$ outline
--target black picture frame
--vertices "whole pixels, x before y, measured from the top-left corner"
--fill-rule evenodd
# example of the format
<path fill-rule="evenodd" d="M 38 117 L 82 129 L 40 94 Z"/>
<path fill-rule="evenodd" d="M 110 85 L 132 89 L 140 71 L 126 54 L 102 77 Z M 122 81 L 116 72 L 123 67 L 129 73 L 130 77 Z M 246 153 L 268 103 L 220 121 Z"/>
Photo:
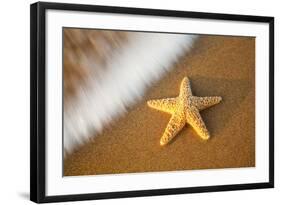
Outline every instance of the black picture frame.
<path fill-rule="evenodd" d="M 84 200 L 90 200 L 116 198 L 148 196 L 193 193 L 252 189 L 269 188 L 274 188 L 274 17 L 223 14 L 166 10 L 162 10 L 138 8 L 115 7 L 91 5 L 56 3 L 39 2 L 30 5 L 30 199 L 35 202 L 39 203 Z M 105 13 L 117 13 L 135 15 L 143 15 L 187 18 L 208 19 L 255 22 L 269 23 L 269 166 L 269 181 L 261 183 L 237 184 L 214 186 L 179 188 L 131 191 L 117 192 L 97 193 L 51 196 L 46 196 L 45 188 L 46 186 L 46 164 L 46 147 L 46 129 L 45 124 L 46 100 L 45 61 L 46 9 L 74 11 L 98 12 Z"/>

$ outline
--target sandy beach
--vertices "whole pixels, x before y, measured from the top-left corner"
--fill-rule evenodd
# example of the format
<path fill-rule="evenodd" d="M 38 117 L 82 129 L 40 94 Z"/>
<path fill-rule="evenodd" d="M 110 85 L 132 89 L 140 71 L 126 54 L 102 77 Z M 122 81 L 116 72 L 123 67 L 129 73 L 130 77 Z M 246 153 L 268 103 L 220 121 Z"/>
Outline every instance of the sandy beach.
<path fill-rule="evenodd" d="M 100 134 L 94 137 L 87 143 L 81 146 L 70 155 L 65 158 L 64 165 L 64 176 L 85 175 L 162 171 L 244 167 L 255 167 L 255 39 L 249 37 L 202 36 L 196 42 L 192 51 L 175 64 L 173 69 L 163 78 L 152 86 L 141 101 L 129 110 L 127 114 L 115 121 Z M 178 96 L 180 83 L 184 76 L 189 76 L 194 96 L 221 96 L 223 101 L 219 104 L 201 112 L 202 117 L 211 135 L 208 141 L 202 141 L 190 126 L 186 126 L 174 139 L 171 143 L 163 147 L 159 145 L 159 141 L 170 118 L 169 114 L 152 109 L 147 106 L 146 100 Z"/>

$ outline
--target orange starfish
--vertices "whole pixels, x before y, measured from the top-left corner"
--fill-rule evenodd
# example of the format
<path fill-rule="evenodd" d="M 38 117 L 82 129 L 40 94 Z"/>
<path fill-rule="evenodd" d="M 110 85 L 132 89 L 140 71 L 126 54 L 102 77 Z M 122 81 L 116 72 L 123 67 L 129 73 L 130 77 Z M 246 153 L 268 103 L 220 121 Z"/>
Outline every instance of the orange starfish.
<path fill-rule="evenodd" d="M 200 137 L 204 140 L 209 139 L 210 135 L 203 120 L 202 119 L 199 112 L 200 111 L 207 108 L 217 104 L 223 99 L 219 96 L 207 97 L 201 97 L 193 96 L 192 93 L 189 79 L 186 76 L 181 83 L 179 96 L 174 98 L 170 98 L 154 100 L 149 100 L 147 103 L 149 107 L 162 111 L 166 112 L 172 115 L 163 135 L 160 140 L 160 145 L 165 145 L 173 139 L 177 134 L 185 125 L 186 123 L 190 124 Z"/>

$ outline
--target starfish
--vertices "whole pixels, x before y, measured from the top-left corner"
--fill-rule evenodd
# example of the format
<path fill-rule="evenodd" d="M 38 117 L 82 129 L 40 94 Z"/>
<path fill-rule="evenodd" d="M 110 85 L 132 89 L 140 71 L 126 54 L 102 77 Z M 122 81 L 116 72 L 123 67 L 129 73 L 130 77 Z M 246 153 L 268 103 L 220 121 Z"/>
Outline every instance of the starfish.
<path fill-rule="evenodd" d="M 193 96 L 192 93 L 189 79 L 186 77 L 184 77 L 181 83 L 179 96 L 172 98 L 159 99 L 155 100 L 151 100 L 147 101 L 148 106 L 155 109 L 168 113 L 172 115 L 166 128 L 163 135 L 160 140 L 160 145 L 165 145 L 171 141 L 185 125 L 187 122 L 204 141 L 210 138 L 210 135 L 203 120 L 202 119 L 199 112 L 200 111 L 207 108 L 217 104 L 223 99 L 219 96 L 205 97 L 201 97 Z"/>

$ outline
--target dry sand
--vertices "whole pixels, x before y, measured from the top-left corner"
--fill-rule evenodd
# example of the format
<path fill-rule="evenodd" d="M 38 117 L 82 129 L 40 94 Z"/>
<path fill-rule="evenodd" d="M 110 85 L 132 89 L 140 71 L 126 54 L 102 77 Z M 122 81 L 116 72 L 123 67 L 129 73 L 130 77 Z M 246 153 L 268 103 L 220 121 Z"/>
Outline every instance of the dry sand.
<path fill-rule="evenodd" d="M 196 43 L 193 50 L 176 64 L 174 69 L 160 81 L 150 88 L 142 102 L 130 109 L 127 115 L 113 123 L 111 127 L 106 128 L 103 133 L 95 137 L 88 143 L 82 146 L 64 160 L 64 175 L 87 175 L 117 173 L 143 172 L 200 169 L 243 167 L 250 167 L 255 166 L 255 38 L 245 37 L 202 36 Z M 186 126 L 174 139 L 171 143 L 163 147 L 159 146 L 159 141 L 169 120 L 170 115 L 150 108 L 145 103 L 149 99 L 173 97 L 178 95 L 180 82 L 184 76 L 189 76 L 194 95 L 201 96 L 210 96 L 215 95 L 222 96 L 223 102 L 200 113 L 211 135 L 211 139 L 207 141 L 202 141 L 190 126 Z"/>

